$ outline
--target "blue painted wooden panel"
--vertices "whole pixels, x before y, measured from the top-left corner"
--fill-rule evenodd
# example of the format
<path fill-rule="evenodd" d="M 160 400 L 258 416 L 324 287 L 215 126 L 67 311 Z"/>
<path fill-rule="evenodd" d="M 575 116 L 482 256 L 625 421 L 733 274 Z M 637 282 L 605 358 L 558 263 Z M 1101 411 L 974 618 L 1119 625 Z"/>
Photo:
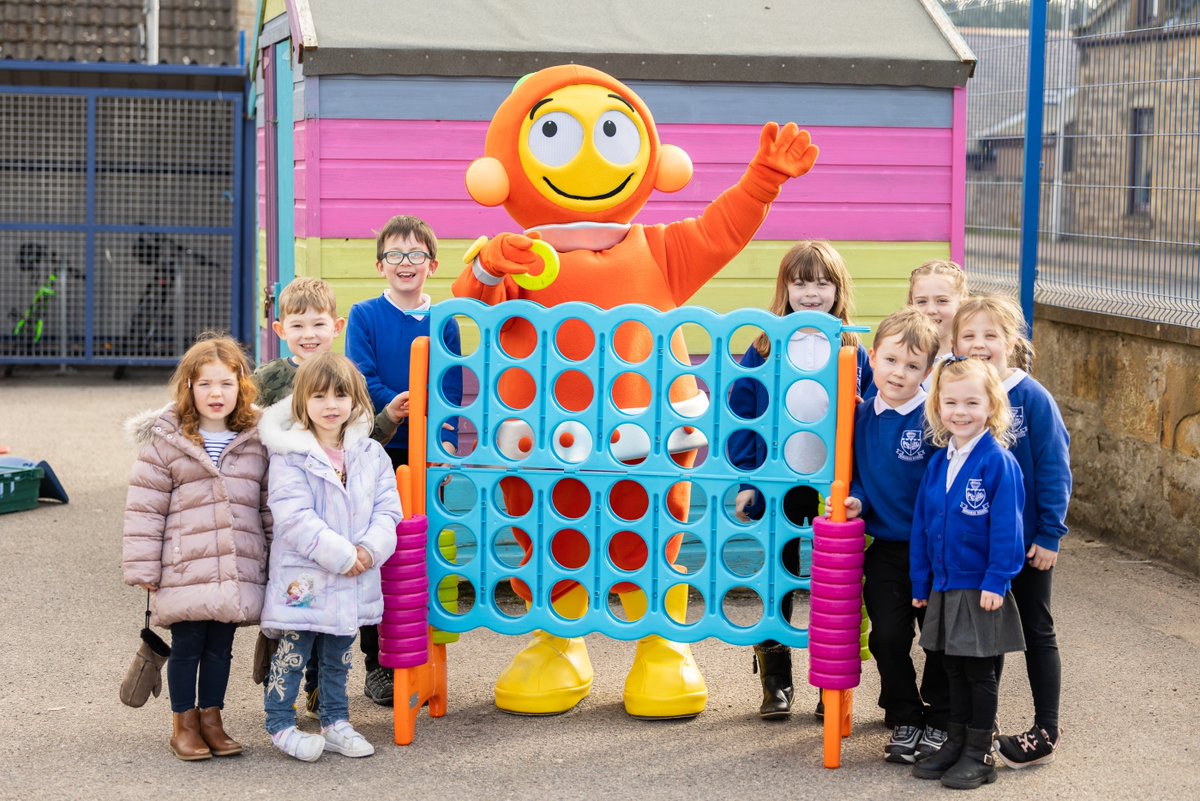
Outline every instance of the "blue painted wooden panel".
<path fill-rule="evenodd" d="M 697 84 L 633 81 L 629 85 L 644 99 L 658 123 L 760 124 L 769 120 L 792 120 L 807 126 L 863 126 L 948 128 L 952 126 L 953 98 L 951 90 L 920 87 L 752 84 Z M 318 113 L 322 119 L 429 120 L 488 121 L 512 88 L 512 82 L 503 79 L 378 76 L 322 76 Z"/>

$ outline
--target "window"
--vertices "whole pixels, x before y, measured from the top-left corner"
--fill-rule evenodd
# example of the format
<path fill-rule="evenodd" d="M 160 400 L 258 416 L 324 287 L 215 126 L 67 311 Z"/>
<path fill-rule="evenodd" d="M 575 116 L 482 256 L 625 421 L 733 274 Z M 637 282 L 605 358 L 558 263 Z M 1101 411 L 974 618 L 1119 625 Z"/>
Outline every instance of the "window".
<path fill-rule="evenodd" d="M 1137 0 L 1136 4 L 1135 23 L 1138 27 L 1142 27 L 1154 20 L 1158 17 L 1158 12 L 1159 0 Z"/>
<path fill-rule="evenodd" d="M 1150 210 L 1150 201 L 1152 181 L 1152 172 L 1149 154 L 1153 129 L 1153 108 L 1133 108 L 1132 113 L 1130 135 L 1130 160 L 1128 214 L 1148 214 Z"/>

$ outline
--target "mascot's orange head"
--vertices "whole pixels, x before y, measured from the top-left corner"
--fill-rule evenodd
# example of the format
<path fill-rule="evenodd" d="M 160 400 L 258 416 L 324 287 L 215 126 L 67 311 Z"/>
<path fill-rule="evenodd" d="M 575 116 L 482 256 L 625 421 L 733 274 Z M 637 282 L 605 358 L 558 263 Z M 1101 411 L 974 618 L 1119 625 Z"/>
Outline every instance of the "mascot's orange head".
<path fill-rule="evenodd" d="M 503 205 L 514 220 L 525 228 L 549 224 L 579 222 L 628 223 L 644 205 L 653 189 L 672 193 L 684 187 L 691 178 L 692 166 L 687 154 L 677 147 L 660 144 L 652 116 L 638 95 L 607 74 L 588 67 L 569 65 L 548 68 L 522 78 L 494 115 L 486 136 L 485 155 L 470 166 L 466 178 L 468 191 L 477 202 L 487 206 Z"/>

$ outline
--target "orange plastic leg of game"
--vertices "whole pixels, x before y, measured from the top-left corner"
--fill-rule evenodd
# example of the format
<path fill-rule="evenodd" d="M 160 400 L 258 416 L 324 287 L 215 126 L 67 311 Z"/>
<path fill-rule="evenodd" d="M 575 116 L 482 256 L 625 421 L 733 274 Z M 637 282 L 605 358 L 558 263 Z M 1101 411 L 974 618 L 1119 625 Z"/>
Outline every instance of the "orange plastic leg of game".
<path fill-rule="evenodd" d="M 823 731 L 824 759 L 824 767 L 834 769 L 840 768 L 841 750 L 841 740 L 850 736 L 852 727 L 853 690 L 842 691 L 825 689 L 821 692 L 825 710 Z"/>
<path fill-rule="evenodd" d="M 414 734 L 416 718 L 420 707 L 416 702 L 419 697 L 420 668 L 402 668 L 394 670 L 394 683 L 393 718 L 395 743 L 402 746 L 411 744 Z"/>
<path fill-rule="evenodd" d="M 430 717 L 439 718 L 446 714 L 448 702 L 447 693 L 447 669 L 445 645 L 432 643 L 433 628 L 430 632 L 429 660 L 425 664 L 416 667 L 396 669 L 394 675 L 393 724 L 395 744 L 403 746 L 411 744 L 414 738 L 415 724 L 421 707 L 428 704 Z"/>
<path fill-rule="evenodd" d="M 842 701 L 843 695 L 841 691 L 824 689 L 822 693 L 825 713 L 824 718 L 824 767 L 831 769 L 840 768 L 841 748 L 841 737 Z"/>
<path fill-rule="evenodd" d="M 445 644 L 430 644 L 430 662 L 428 666 L 431 674 L 432 690 L 428 700 L 429 716 L 435 718 L 440 718 L 446 714 L 448 702 L 447 671 L 446 648 Z"/>

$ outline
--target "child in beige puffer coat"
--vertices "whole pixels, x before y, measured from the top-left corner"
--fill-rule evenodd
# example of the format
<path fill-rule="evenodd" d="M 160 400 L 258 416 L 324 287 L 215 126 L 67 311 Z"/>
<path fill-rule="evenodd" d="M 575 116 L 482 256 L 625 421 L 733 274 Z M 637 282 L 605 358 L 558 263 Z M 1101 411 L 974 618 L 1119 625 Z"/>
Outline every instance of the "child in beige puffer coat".
<path fill-rule="evenodd" d="M 186 762 L 241 753 L 242 747 L 225 733 L 221 716 L 230 668 L 235 627 L 258 622 L 262 609 L 271 521 L 266 499 L 268 455 L 258 439 L 250 367 L 238 344 L 228 337 L 197 341 L 185 354 L 170 382 L 174 402 L 131 419 L 126 427 L 141 448 L 131 473 L 124 523 L 123 570 L 125 583 L 153 593 L 153 622 L 172 631 L 172 651 L 167 663 L 167 680 L 173 715 L 172 753 Z"/>

